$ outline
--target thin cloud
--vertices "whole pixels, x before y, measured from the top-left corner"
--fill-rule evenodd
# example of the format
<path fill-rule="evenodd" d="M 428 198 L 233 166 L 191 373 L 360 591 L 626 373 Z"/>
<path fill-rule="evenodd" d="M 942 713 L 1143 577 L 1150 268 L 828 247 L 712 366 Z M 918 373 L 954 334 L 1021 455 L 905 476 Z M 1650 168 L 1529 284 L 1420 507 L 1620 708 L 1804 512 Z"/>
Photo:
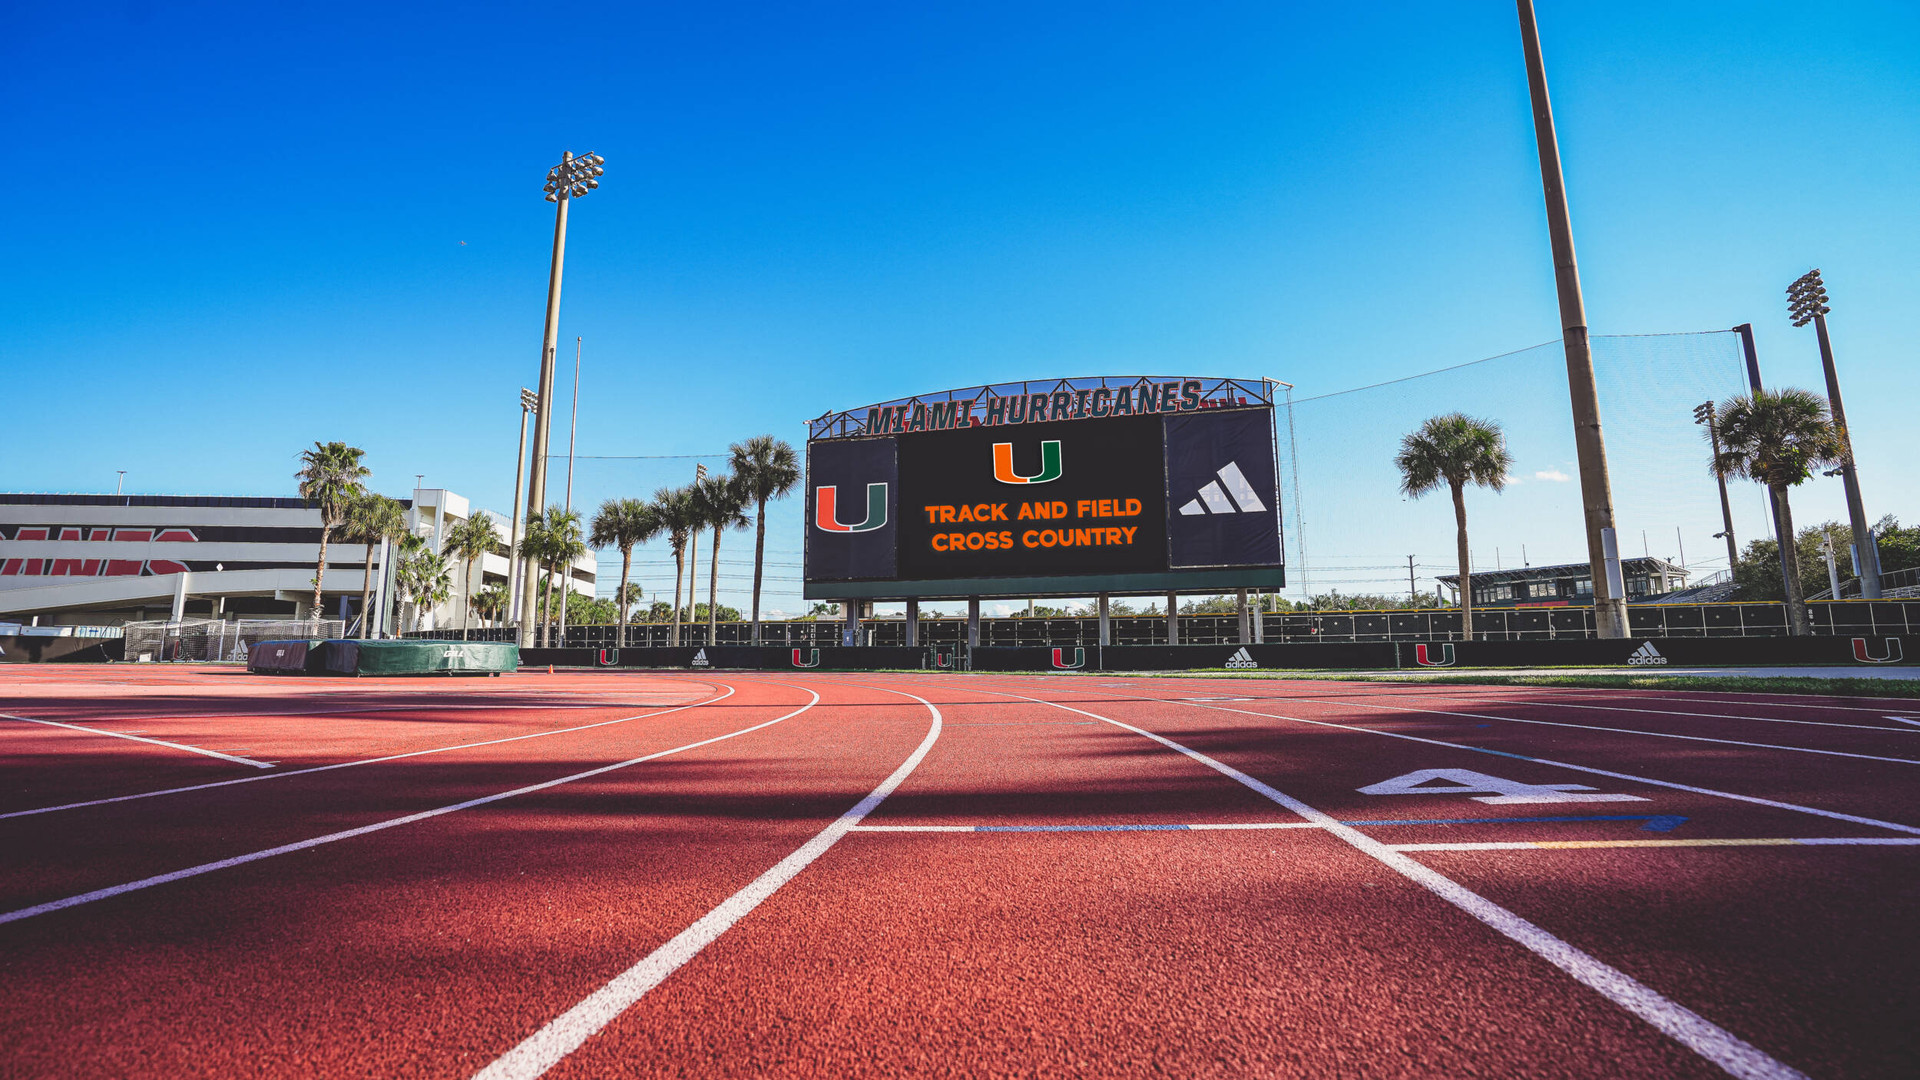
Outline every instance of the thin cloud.
<path fill-rule="evenodd" d="M 1534 473 L 1534 479 L 1543 481 L 1564 483 L 1570 482 L 1571 477 L 1562 471 L 1551 470 L 1539 470 Z"/>

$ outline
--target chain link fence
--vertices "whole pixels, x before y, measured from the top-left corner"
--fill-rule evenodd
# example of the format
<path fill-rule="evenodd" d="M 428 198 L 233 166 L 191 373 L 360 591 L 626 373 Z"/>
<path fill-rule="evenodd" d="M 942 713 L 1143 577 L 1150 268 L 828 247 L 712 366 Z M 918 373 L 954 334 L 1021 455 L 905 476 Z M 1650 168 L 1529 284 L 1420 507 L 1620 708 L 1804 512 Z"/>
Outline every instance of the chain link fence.
<path fill-rule="evenodd" d="M 342 620 L 194 620 L 130 622 L 124 625 L 125 659 L 132 662 L 246 662 L 248 647 L 260 641 L 342 637 L 346 626 Z"/>

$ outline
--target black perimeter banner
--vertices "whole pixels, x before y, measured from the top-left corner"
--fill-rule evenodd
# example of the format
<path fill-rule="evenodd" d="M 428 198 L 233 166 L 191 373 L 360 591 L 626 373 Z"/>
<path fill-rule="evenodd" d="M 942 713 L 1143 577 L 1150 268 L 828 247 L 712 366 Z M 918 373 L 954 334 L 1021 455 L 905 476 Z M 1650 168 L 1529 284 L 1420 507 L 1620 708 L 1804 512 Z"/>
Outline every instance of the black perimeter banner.
<path fill-rule="evenodd" d="M 1100 579 L 1151 588 L 1159 578 L 1134 576 L 1279 568 L 1282 564 L 1270 407 L 970 427 L 865 438 L 817 440 L 808 445 L 806 579 L 810 585 L 837 582 L 981 583 L 993 579 Z M 932 595 L 918 586 L 905 595 Z"/>

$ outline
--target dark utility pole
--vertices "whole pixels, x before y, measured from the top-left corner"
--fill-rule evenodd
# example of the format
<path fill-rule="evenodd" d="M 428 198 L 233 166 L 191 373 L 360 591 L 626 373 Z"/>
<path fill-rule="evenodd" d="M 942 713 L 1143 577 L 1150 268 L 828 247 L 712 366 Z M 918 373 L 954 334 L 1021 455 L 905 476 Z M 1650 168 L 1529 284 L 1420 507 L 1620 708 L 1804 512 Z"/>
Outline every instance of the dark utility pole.
<path fill-rule="evenodd" d="M 1408 555 L 1409 569 L 1410 605 L 1418 608 L 1419 596 L 1416 585 L 1415 566 L 1414 567 L 1415 556 Z"/>
<path fill-rule="evenodd" d="M 1847 425 L 1825 317 L 1830 310 L 1820 272 L 1816 267 L 1794 282 L 1788 290 L 1794 326 L 1801 327 L 1812 321 L 1815 327 L 1822 359 L 1832 419 L 1840 435 L 1842 454 L 1840 473 L 1843 479 L 1863 599 L 1881 598 L 1880 570 L 1876 543 L 1866 517 L 1856 472 L 1849 429 Z"/>
<path fill-rule="evenodd" d="M 1561 317 L 1594 596 L 1596 632 L 1600 638 L 1624 638 L 1628 631 L 1623 579 L 1620 571 L 1613 505 L 1584 306 L 1571 232 L 1568 206 L 1532 0 L 1517 0 L 1534 120 Z"/>
<path fill-rule="evenodd" d="M 1751 324 L 1741 324 L 1731 329 L 1740 335 L 1747 369 L 1750 393 L 1756 395 L 1762 391 L 1763 386 Z M 1792 531 L 1785 523 L 1780 502 L 1769 487 L 1767 497 L 1771 512 L 1776 541 L 1782 551 L 1792 540 L 1781 540 Z M 1786 570 L 1786 561 L 1783 557 L 1778 560 L 1783 578 L 1783 597 L 1794 597 L 1797 583 Z M 1803 628 L 1799 626 L 1799 616 L 1794 613 L 1799 609 L 1789 604 L 1789 633 L 1800 634 Z"/>
<path fill-rule="evenodd" d="M 1729 576 L 1738 562 L 1737 546 L 1725 477 L 1716 468 L 1714 472 L 1723 516 L 1723 532 L 1715 535 L 1725 538 L 1729 557 Z M 1717 418 L 1715 404 L 1710 400 L 1694 408 L 1695 422 L 1707 427 L 1714 461 L 1718 463 L 1720 451 L 1717 434 Z"/>

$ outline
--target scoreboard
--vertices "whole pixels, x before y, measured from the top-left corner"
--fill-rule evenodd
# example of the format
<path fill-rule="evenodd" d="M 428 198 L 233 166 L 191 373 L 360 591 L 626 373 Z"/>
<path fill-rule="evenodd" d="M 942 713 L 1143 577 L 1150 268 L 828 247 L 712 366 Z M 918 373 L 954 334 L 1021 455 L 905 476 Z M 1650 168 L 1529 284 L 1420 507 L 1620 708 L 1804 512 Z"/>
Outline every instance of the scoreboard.
<path fill-rule="evenodd" d="M 1143 377 L 1068 380 L 976 388 L 830 415 L 814 422 L 807 448 L 805 594 L 808 599 L 884 599 L 1149 593 L 1285 585 L 1271 384 L 1262 381 Z"/>

